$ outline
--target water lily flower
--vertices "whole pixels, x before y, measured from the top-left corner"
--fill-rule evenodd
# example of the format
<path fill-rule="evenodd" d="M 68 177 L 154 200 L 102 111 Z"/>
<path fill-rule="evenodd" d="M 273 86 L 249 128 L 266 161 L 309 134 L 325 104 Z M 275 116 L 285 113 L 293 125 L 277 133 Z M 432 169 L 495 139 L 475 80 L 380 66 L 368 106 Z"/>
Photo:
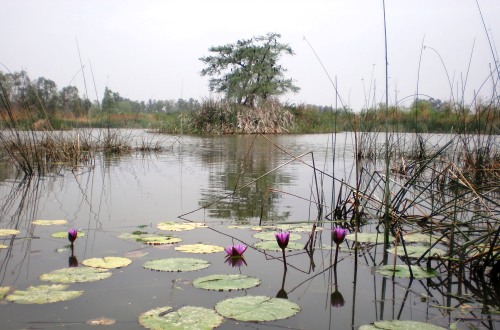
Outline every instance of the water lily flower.
<path fill-rule="evenodd" d="M 277 233 L 275 235 L 278 245 L 283 251 L 287 246 L 289 241 L 290 235 L 290 233 L 289 232 L 285 232 L 281 231 Z"/>
<path fill-rule="evenodd" d="M 228 256 L 234 258 L 238 258 L 243 257 L 243 253 L 246 251 L 247 247 L 247 246 L 239 244 L 232 246 L 227 246 L 225 249 L 226 252 Z"/>
<path fill-rule="evenodd" d="M 71 243 L 72 245 L 73 243 L 77 237 L 78 233 L 76 229 L 69 229 L 68 232 L 68 239 Z"/>
<path fill-rule="evenodd" d="M 337 227 L 332 230 L 332 238 L 335 244 L 339 245 L 340 244 L 343 242 L 348 232 L 348 230 L 343 228 Z"/>

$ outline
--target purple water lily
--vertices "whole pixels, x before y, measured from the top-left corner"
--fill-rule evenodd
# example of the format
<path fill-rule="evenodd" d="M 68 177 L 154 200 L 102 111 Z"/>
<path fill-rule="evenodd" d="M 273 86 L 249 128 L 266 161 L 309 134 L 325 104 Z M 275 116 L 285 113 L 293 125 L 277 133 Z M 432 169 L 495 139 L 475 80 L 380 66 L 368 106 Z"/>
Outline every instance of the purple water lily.
<path fill-rule="evenodd" d="M 78 233 L 76 229 L 69 229 L 68 232 L 68 239 L 71 243 L 72 245 L 73 243 L 76 239 L 78 235 Z"/>
<path fill-rule="evenodd" d="M 287 246 L 289 242 L 290 237 L 290 233 L 289 232 L 285 232 L 281 231 L 277 233 L 275 235 L 278 245 L 283 251 Z"/>
<path fill-rule="evenodd" d="M 337 227 L 332 230 L 332 238 L 335 244 L 339 245 L 340 244 L 343 242 L 348 232 L 348 230 L 343 228 Z"/>
<path fill-rule="evenodd" d="M 243 253 L 246 251 L 247 247 L 247 246 L 239 244 L 232 246 L 227 246 L 225 249 L 226 252 L 228 256 L 234 258 L 238 258 L 243 257 Z"/>

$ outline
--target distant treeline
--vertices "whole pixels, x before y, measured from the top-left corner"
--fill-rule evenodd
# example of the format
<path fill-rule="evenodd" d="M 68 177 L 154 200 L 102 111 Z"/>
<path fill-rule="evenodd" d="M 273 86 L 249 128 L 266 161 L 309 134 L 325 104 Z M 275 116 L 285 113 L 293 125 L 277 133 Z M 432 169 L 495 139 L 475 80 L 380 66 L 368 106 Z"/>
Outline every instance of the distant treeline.
<path fill-rule="evenodd" d="M 193 99 L 135 101 L 121 96 L 118 92 L 105 88 L 103 99 L 90 101 L 88 97 L 80 97 L 80 91 L 74 86 L 67 86 L 59 89 L 54 81 L 43 77 L 31 80 L 25 71 L 10 73 L 0 72 L 0 92 L 3 123 L 2 128 L 6 120 L 17 120 L 19 129 L 41 128 L 68 129 L 85 125 L 96 127 L 142 127 L 158 129 L 165 133 L 212 134 L 251 133 L 323 133 L 335 131 L 353 131 L 355 112 L 348 108 L 338 108 L 307 104 L 282 104 L 275 100 L 251 107 L 247 107 L 221 100 L 205 99 L 200 101 Z M 499 134 L 500 121 L 498 100 L 494 99 L 487 102 L 479 102 L 472 108 L 459 104 L 430 98 L 416 100 L 408 106 L 391 106 L 387 109 L 383 103 L 356 113 L 356 131 L 382 131 L 388 125 L 391 131 L 422 132 L 479 132 L 491 134 Z M 9 107 L 12 111 L 14 118 L 6 118 L 4 112 L 5 102 L 9 102 Z"/>

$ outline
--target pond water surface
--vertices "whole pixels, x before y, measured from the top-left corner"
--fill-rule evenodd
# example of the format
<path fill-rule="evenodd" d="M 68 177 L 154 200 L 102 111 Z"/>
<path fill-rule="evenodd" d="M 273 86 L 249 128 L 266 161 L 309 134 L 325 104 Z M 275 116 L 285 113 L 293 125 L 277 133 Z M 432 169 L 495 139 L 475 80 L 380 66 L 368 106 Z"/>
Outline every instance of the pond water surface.
<path fill-rule="evenodd" d="M 381 263 L 383 248 L 379 245 L 371 245 L 359 251 L 356 265 L 351 241 L 342 243 L 336 273 L 332 267 L 336 248 L 331 243 L 330 224 L 321 225 L 325 230 L 315 232 L 314 249 L 288 251 L 286 259 L 288 266 L 285 273 L 281 252 L 267 251 L 252 246 L 261 240 L 253 237 L 257 230 L 252 226 L 305 223 L 311 226 L 319 216 L 314 202 L 320 190 L 328 209 L 334 199 L 332 179 L 313 172 L 311 165 L 348 182 L 353 176 L 353 151 L 350 134 L 337 134 L 333 159 L 332 135 L 252 136 L 218 136 L 214 137 L 160 136 L 141 131 L 134 131 L 138 139 L 159 140 L 166 150 L 158 153 L 134 153 L 117 156 L 95 155 L 95 166 L 66 169 L 26 183 L 16 179 L 14 169 L 9 165 L 2 166 L 0 189 L 0 227 L 21 230 L 19 235 L 0 237 L 0 243 L 8 246 L 0 251 L 0 286 L 23 290 L 30 286 L 50 284 L 39 279 L 40 274 L 67 267 L 73 262 L 67 240 L 50 237 L 55 232 L 75 228 L 86 234 L 75 241 L 74 255 L 80 264 L 85 259 L 110 256 L 130 257 L 132 264 L 112 271 L 112 276 L 98 282 L 71 284 L 71 289 L 84 291 L 83 295 L 72 300 L 48 304 L 19 304 L 3 301 L 0 307 L 0 329 L 88 329 L 88 320 L 104 317 L 117 321 L 111 328 L 141 329 L 137 319 L 141 313 L 161 306 L 197 306 L 213 309 L 215 304 L 225 299 L 250 295 L 259 296 L 284 297 L 300 306 L 300 312 L 287 319 L 257 323 L 226 319 L 217 329 L 351 329 L 380 320 L 411 320 L 431 323 L 447 328 L 455 322 L 459 328 L 495 328 L 494 316 L 484 313 L 484 304 L 471 292 L 462 292 L 463 285 L 443 275 L 432 279 L 418 280 L 384 277 L 373 270 Z M 246 290 L 210 291 L 193 287 L 192 280 L 212 274 L 245 274 L 261 279 L 261 285 Z M 225 262 L 225 252 L 206 254 L 190 254 L 174 250 L 178 245 L 199 243 L 226 246 L 239 243 L 250 246 L 245 253 L 246 266 L 233 267 Z M 156 272 L 142 267 L 146 261 L 172 257 L 200 258 L 210 262 L 210 267 L 201 270 L 185 272 Z M 178 244 L 150 246 L 122 236 L 138 230 L 150 233 L 171 234 L 182 239 Z M 207 226 L 187 231 L 169 232 L 156 229 L 159 222 L 201 222 Z M 65 219 L 68 224 L 47 226 L 31 224 L 36 219 L 48 220 Z M 310 232 L 297 232 L 301 237 L 295 242 L 306 244 Z M 468 297 L 467 302 L 454 296 L 457 290 Z M 361 230 L 375 231 L 375 224 Z"/>

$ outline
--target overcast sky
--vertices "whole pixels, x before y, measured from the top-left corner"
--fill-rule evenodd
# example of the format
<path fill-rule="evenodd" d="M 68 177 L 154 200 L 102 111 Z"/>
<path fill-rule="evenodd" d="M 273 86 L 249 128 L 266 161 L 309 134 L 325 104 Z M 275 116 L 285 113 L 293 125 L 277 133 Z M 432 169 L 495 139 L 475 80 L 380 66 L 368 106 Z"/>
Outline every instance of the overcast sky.
<path fill-rule="evenodd" d="M 155 0 L 140 1 L 116 0 L 2 0 L 0 26 L 0 71 L 26 70 L 32 80 L 41 76 L 55 81 L 59 88 L 74 84 L 84 94 L 84 81 L 79 58 L 78 43 L 90 99 L 96 99 L 94 81 L 100 99 L 106 86 L 131 100 L 194 98 L 199 100 L 210 95 L 208 89 L 208 77 L 199 76 L 203 65 L 199 58 L 209 54 L 208 48 L 271 32 L 281 33 L 281 42 L 290 44 L 296 55 L 282 58 L 282 64 L 288 69 L 287 76 L 293 78 L 301 92 L 283 97 L 283 101 L 321 105 L 336 105 L 335 93 L 321 62 L 333 81 L 337 80 L 338 90 L 345 105 L 358 110 L 367 103 L 371 105 L 385 100 L 384 12 L 382 0 L 185 0 L 177 1 Z M 489 78 L 490 67 L 495 68 L 492 50 L 496 51 L 495 41 L 500 37 L 500 0 L 477 0 L 486 26 L 485 31 L 476 0 L 386 0 L 389 76 L 389 103 L 404 99 L 412 100 L 418 86 L 419 93 L 446 100 L 450 100 L 452 84 L 454 98 L 464 96 L 468 103 L 478 91 L 485 98 L 491 96 L 493 86 Z M 487 33 L 493 42 L 490 48 Z"/>

